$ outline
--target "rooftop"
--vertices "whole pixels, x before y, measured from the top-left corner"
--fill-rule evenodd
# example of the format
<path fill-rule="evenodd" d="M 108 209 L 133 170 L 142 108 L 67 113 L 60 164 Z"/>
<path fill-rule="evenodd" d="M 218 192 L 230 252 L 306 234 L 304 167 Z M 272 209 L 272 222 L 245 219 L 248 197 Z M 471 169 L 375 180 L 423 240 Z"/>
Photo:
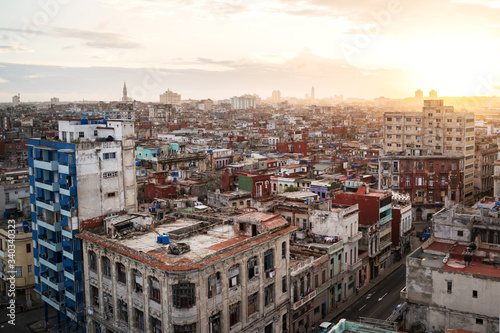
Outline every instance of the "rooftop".
<path fill-rule="evenodd" d="M 476 250 L 471 251 L 472 255 L 470 264 L 465 262 L 465 256 L 470 243 L 456 242 L 431 237 L 428 241 L 423 244 L 421 248 L 413 253 L 410 257 L 421 259 L 424 266 L 465 273 L 491 277 L 500 278 L 500 246 L 495 244 L 478 244 Z M 445 260 L 446 256 L 449 259 Z"/>
<path fill-rule="evenodd" d="M 288 222 L 278 214 L 252 212 L 233 217 L 239 222 L 250 221 L 261 223 L 266 231 L 254 237 L 237 234 L 234 230 L 231 219 L 209 218 L 196 218 L 191 215 L 177 219 L 173 222 L 159 225 L 142 232 L 138 228 L 127 236 L 113 238 L 106 235 L 102 230 L 85 230 L 78 235 L 78 237 L 163 270 L 189 270 L 196 269 L 223 259 L 243 250 L 247 249 L 281 235 L 293 231 L 296 227 L 289 226 Z M 190 248 L 186 253 L 174 254 L 169 249 L 170 245 Z M 157 242 L 157 237 L 165 234 L 169 235 L 170 241 L 168 245 Z"/>

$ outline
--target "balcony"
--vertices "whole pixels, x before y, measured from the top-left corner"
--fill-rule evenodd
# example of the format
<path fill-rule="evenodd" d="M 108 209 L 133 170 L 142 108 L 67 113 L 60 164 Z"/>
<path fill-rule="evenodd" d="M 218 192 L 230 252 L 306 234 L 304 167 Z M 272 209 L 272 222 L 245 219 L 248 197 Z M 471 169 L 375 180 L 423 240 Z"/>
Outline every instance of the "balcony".
<path fill-rule="evenodd" d="M 53 200 L 45 200 L 44 198 L 38 197 L 36 199 L 36 206 L 53 212 L 56 212 L 60 210 L 60 203 L 52 201 Z"/>
<path fill-rule="evenodd" d="M 70 230 L 68 226 L 63 226 L 61 230 L 62 236 L 64 236 L 70 239 L 73 239 L 73 235 L 72 230 Z"/>
<path fill-rule="evenodd" d="M 349 236 L 347 241 L 350 243 L 358 241 L 362 239 L 362 234 L 361 232 L 357 232 L 356 234 L 350 237 Z"/>
<path fill-rule="evenodd" d="M 58 162 L 56 161 L 45 161 L 41 159 L 38 158 L 33 161 L 34 162 L 33 166 L 36 168 L 37 168 L 50 171 L 57 171 L 58 169 Z"/>
<path fill-rule="evenodd" d="M 65 296 L 69 299 L 74 300 L 72 301 L 76 302 L 76 294 L 73 288 L 74 287 L 67 287 L 65 291 Z"/>
<path fill-rule="evenodd" d="M 74 197 L 77 195 L 77 190 L 75 186 L 70 186 L 67 184 L 63 184 L 65 185 L 60 185 L 59 190 L 59 192 L 63 195 L 67 196 Z"/>
<path fill-rule="evenodd" d="M 391 239 L 390 239 L 386 241 L 381 243 L 380 246 L 380 251 L 384 250 L 386 248 L 391 245 L 392 245 L 392 243 Z"/>
<path fill-rule="evenodd" d="M 67 246 L 63 247 L 63 255 L 67 258 L 71 260 L 74 260 L 73 251 L 70 246 Z"/>
<path fill-rule="evenodd" d="M 68 266 L 67 266 L 65 267 L 64 268 L 64 274 L 65 278 L 67 278 L 73 281 L 75 281 L 75 276 L 74 272 L 72 268 Z"/>
<path fill-rule="evenodd" d="M 48 278 L 48 273 L 43 275 L 41 273 L 40 278 L 41 282 L 46 284 L 48 286 L 57 291 L 61 291 L 64 290 L 64 281 L 57 281 L 57 278 L 53 277 L 52 278 Z"/>
<path fill-rule="evenodd" d="M 292 308 L 294 311 L 298 309 L 305 304 L 315 298 L 317 293 L 316 290 L 314 290 L 301 299 L 296 302 L 295 301 L 292 305 Z"/>
<path fill-rule="evenodd" d="M 55 192 L 59 190 L 59 183 L 54 181 L 46 180 L 40 178 L 36 178 L 35 181 L 35 185 L 37 188 L 41 188 L 50 191 Z"/>
<path fill-rule="evenodd" d="M 388 215 L 384 217 L 379 220 L 379 224 L 381 225 L 386 223 L 392 219 L 392 215 Z"/>
<path fill-rule="evenodd" d="M 76 217 L 77 215 L 77 209 L 76 207 L 72 207 L 69 205 L 61 205 L 60 208 L 61 214 L 68 217 Z"/>
<path fill-rule="evenodd" d="M 76 312 L 71 309 L 67 308 L 66 311 L 66 315 L 71 319 L 76 322 L 77 320 L 77 316 Z"/>
<path fill-rule="evenodd" d="M 77 174 L 76 173 L 76 165 L 74 164 L 68 165 L 61 163 L 59 163 L 58 166 L 58 172 L 62 174 L 73 175 Z"/>
<path fill-rule="evenodd" d="M 63 267 L 64 267 L 62 262 L 57 262 L 52 259 L 46 260 L 48 259 L 42 258 L 40 255 L 39 262 L 40 264 L 45 266 L 55 271 L 60 272 L 58 271 L 63 271 Z"/>
<path fill-rule="evenodd" d="M 400 292 L 400 298 L 406 300 L 407 298 L 407 287 L 405 286 Z"/>
<path fill-rule="evenodd" d="M 348 272 L 353 272 L 360 269 L 362 265 L 362 261 L 359 257 L 358 260 L 354 263 L 351 265 L 347 265 L 348 267 Z"/>
<path fill-rule="evenodd" d="M 314 261 L 314 257 L 311 257 L 291 267 L 291 276 L 295 276 L 299 274 L 302 271 L 313 266 Z"/>
<path fill-rule="evenodd" d="M 61 222 L 55 222 L 55 219 L 47 219 L 42 215 L 37 215 L 37 219 L 36 217 L 37 223 L 38 225 L 46 229 L 50 230 L 54 232 L 58 232 L 61 231 Z"/>
<path fill-rule="evenodd" d="M 47 290 L 42 292 L 42 300 L 53 307 L 54 308 L 59 311 L 65 307 L 65 301 L 60 301 L 56 296 L 52 296 L 50 295 L 50 291 Z"/>
<path fill-rule="evenodd" d="M 46 239 L 45 235 L 40 235 L 38 238 L 38 244 L 47 248 L 55 252 L 60 252 L 62 249 L 62 243 L 56 243 L 52 240 L 48 239 Z"/>

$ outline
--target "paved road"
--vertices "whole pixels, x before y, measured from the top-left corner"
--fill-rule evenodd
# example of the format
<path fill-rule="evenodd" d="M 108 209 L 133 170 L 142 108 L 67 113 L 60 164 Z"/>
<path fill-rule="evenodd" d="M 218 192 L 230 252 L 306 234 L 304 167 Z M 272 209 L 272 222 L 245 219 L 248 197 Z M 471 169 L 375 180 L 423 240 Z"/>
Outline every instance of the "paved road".
<path fill-rule="evenodd" d="M 406 282 L 405 278 L 406 270 L 406 266 L 402 265 L 369 291 L 366 295 L 362 297 L 347 308 L 346 311 L 334 318 L 334 322 L 337 322 L 343 318 L 350 320 L 357 321 L 359 317 L 367 317 L 386 320 L 398 304 L 403 302 L 400 298 L 400 290 L 404 287 Z"/>

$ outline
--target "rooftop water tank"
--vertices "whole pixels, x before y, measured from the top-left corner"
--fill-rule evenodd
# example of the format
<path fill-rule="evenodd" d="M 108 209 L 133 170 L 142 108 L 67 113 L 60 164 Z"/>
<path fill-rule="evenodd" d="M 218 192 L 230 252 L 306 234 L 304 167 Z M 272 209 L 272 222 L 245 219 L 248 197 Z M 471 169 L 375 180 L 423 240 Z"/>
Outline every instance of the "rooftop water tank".
<path fill-rule="evenodd" d="M 5 211 L 4 214 L 4 218 L 10 218 L 10 211 Z"/>
<path fill-rule="evenodd" d="M 140 161 L 136 161 L 136 166 L 140 166 L 141 164 L 141 162 Z"/>
<path fill-rule="evenodd" d="M 89 120 L 85 117 L 84 117 L 82 118 L 81 119 L 81 125 L 87 125 L 89 124 Z"/>

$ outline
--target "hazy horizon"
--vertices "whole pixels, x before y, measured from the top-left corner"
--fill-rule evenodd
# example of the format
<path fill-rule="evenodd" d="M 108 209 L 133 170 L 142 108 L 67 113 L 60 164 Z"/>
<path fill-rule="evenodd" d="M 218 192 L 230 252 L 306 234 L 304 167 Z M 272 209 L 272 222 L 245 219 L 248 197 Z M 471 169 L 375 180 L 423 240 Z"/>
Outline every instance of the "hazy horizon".
<path fill-rule="evenodd" d="M 138 100 L 159 102 L 159 94 L 168 89 L 181 94 L 183 99 L 225 99 L 235 95 L 258 93 L 264 100 L 277 88 L 283 96 L 303 98 L 314 85 L 317 99 L 338 95 L 370 99 L 379 97 L 398 98 L 412 97 L 417 89 L 423 90 L 425 97 L 432 88 L 441 96 L 499 96 L 500 90 L 500 26 L 497 19 L 500 14 L 500 1 L 478 0 L 369 1 L 283 0 L 260 1 L 226 0 L 186 1 L 90 0 L 83 3 L 72 0 L 31 0 L 5 3 L 0 14 L 0 102 L 11 102 L 12 96 L 21 92 L 21 101 L 47 101 L 54 96 L 66 101 L 91 100 L 113 101 L 121 98 L 123 82 L 127 82 L 129 96 Z"/>

